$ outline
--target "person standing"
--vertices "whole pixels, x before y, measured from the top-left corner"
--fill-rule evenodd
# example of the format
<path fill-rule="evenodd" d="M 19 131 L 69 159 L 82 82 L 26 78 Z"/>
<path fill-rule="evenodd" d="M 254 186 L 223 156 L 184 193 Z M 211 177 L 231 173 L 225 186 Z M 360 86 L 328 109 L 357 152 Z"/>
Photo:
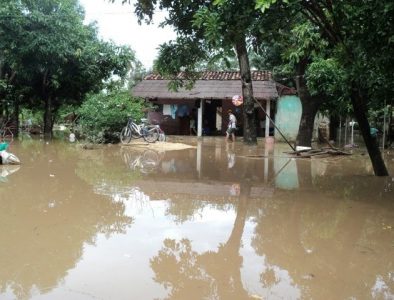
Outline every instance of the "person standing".
<path fill-rule="evenodd" d="M 234 114 L 233 114 L 231 109 L 229 109 L 228 112 L 229 118 L 228 127 L 226 131 L 226 141 L 229 141 L 231 135 L 231 139 L 234 143 L 235 141 L 235 136 L 236 126 L 237 120 Z"/>
<path fill-rule="evenodd" d="M 192 110 L 192 112 L 190 116 L 190 124 L 189 128 L 190 126 L 190 135 L 197 135 L 196 124 L 196 111 L 194 107 Z"/>

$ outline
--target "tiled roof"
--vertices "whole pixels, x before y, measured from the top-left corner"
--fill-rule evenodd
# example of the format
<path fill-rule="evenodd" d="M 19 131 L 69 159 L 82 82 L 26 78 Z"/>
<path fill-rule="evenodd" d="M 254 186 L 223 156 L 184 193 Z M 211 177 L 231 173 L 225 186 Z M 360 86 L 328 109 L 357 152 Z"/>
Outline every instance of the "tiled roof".
<path fill-rule="evenodd" d="M 197 80 L 241 80 L 240 72 L 212 71 L 201 72 Z M 269 71 L 251 71 L 252 81 L 263 81 L 272 80 L 272 73 Z M 145 77 L 144 80 L 164 80 L 169 78 L 164 78 L 158 74 L 150 74 Z M 177 79 L 187 79 L 185 72 L 181 72 L 177 75 Z"/>
<path fill-rule="evenodd" d="M 170 79 L 166 79 L 157 74 L 151 74 L 146 77 L 133 88 L 133 95 L 136 96 L 151 99 L 230 99 L 235 95 L 242 95 L 242 84 L 239 72 L 211 71 L 200 72 L 200 76 L 195 81 L 191 90 L 181 88 L 176 92 L 170 91 L 168 87 Z M 283 95 L 296 95 L 296 90 L 273 81 L 271 71 L 251 71 L 254 97 L 259 100 L 274 100 Z M 186 74 L 182 72 L 178 74 L 177 78 L 186 80 Z"/>

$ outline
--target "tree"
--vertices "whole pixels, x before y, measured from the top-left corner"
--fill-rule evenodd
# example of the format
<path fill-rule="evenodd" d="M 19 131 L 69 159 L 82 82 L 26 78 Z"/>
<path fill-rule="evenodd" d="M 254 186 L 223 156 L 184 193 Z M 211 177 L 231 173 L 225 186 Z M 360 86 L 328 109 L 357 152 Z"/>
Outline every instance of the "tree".
<path fill-rule="evenodd" d="M 312 138 L 315 116 L 324 103 L 336 103 L 333 105 L 338 105 L 340 99 L 346 95 L 340 95 L 343 90 L 343 80 L 345 80 L 344 72 L 336 59 L 332 57 L 332 54 L 325 41 L 321 39 L 316 27 L 309 23 L 305 23 L 305 19 L 301 18 L 299 23 L 295 24 L 284 44 L 286 48 L 283 55 L 288 62 L 286 67 L 293 70 L 292 74 L 302 106 L 302 113 L 297 140 L 297 144 L 310 147 Z"/>
<path fill-rule="evenodd" d="M 252 37 L 252 32 L 261 29 L 256 27 L 261 16 L 260 12 L 256 10 L 253 2 L 245 0 L 231 1 L 214 1 L 213 3 L 205 1 L 141 1 L 136 2 L 136 13 L 140 20 L 151 21 L 156 6 L 169 11 L 169 17 L 165 20 L 163 25 L 169 25 L 174 27 L 178 34 L 177 40 L 162 46 L 156 67 L 162 74 L 175 76 L 182 69 L 191 74 L 201 61 L 224 57 L 231 51 L 235 51 L 241 76 L 244 105 L 243 111 L 244 117 L 244 143 L 249 144 L 257 144 L 257 135 L 255 121 L 255 111 L 249 59 L 247 49 Z M 124 0 L 123 3 L 130 1 Z"/>
<path fill-rule="evenodd" d="M 369 123 L 366 114 L 368 105 L 372 99 L 376 99 L 378 94 L 388 97 L 392 92 L 389 82 L 394 78 L 390 68 L 394 63 L 394 59 L 391 54 L 394 47 L 393 39 L 394 33 L 394 20 L 393 16 L 394 6 L 393 2 L 373 2 L 365 0 L 354 3 L 350 0 L 338 2 L 315 0 L 306 0 L 296 1 L 289 0 L 284 2 L 288 7 L 295 7 L 301 11 L 310 22 L 319 28 L 322 36 L 337 53 L 338 60 L 343 66 L 346 71 L 350 96 L 354 112 L 360 127 L 373 167 L 376 176 L 387 176 L 388 172 L 375 139 L 371 136 Z M 256 8 L 265 11 L 271 7 L 275 0 L 256 0 Z M 384 89 L 383 93 L 377 93 L 378 89 Z M 380 49 L 377 54 L 376 48 Z"/>
<path fill-rule="evenodd" d="M 17 81 L 18 67 L 21 63 L 21 49 L 23 46 L 23 31 L 24 21 L 20 7 L 19 2 L 2 0 L 0 3 L 0 65 L 0 118 L 9 119 L 12 111 L 14 111 L 14 118 L 17 114 L 18 108 L 13 106 L 21 100 L 16 96 L 18 88 L 20 91 L 24 88 L 19 86 Z"/>
<path fill-rule="evenodd" d="M 258 65 L 260 69 L 272 69 L 275 80 L 296 88 L 302 105 L 302 114 L 297 139 L 297 144 L 311 147 L 312 136 L 315 116 L 322 104 L 334 101 L 335 90 L 341 87 L 339 67 L 331 57 L 331 53 L 326 41 L 322 40 L 316 27 L 309 23 L 298 11 L 284 8 L 281 3 L 276 3 L 270 10 L 265 13 L 264 19 L 260 19 L 260 27 L 265 29 L 255 35 L 253 58 L 252 62 Z"/>
<path fill-rule="evenodd" d="M 104 81 L 108 80 L 114 75 L 121 77 L 125 76 L 130 66 L 130 61 L 134 59 L 134 54 L 130 48 L 116 46 L 112 43 L 103 42 L 97 38 L 97 30 L 94 24 L 83 25 L 84 13 L 77 0 L 65 0 L 57 1 L 53 0 L 39 1 L 26 0 L 18 1 L 2 0 L 3 4 L 1 12 L 16 21 L 19 27 L 11 31 L 6 20 L 0 19 L 0 29 L 6 38 L 6 42 L 0 44 L 2 52 L 7 54 L 7 68 L 13 71 L 20 87 L 30 87 L 28 93 L 24 96 L 29 98 L 30 106 L 44 110 L 44 133 L 47 137 L 51 135 L 57 111 L 62 104 L 80 104 L 88 91 L 99 91 L 103 87 Z"/>

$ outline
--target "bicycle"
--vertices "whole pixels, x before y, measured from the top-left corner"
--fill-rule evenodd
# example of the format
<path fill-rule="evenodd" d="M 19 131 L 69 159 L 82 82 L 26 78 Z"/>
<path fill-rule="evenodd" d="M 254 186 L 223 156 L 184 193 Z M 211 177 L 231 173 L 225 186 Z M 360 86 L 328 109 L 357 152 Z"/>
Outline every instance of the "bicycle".
<path fill-rule="evenodd" d="M 141 119 L 142 124 L 136 124 L 130 116 L 127 123 L 127 124 L 122 130 L 120 134 L 120 140 L 122 144 L 129 144 L 132 138 L 136 139 L 143 137 L 145 141 L 149 143 L 153 143 L 159 140 L 159 130 L 157 125 L 153 125 L 147 124 L 147 119 Z"/>

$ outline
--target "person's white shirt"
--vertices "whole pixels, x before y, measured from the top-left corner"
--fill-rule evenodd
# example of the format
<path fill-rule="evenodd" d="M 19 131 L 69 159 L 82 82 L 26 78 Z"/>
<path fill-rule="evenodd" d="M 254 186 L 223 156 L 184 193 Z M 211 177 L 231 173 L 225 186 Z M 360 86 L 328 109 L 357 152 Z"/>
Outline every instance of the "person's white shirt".
<path fill-rule="evenodd" d="M 230 113 L 229 116 L 229 123 L 228 127 L 231 128 L 236 128 L 236 125 L 237 121 L 235 116 L 233 115 L 235 114 Z"/>

